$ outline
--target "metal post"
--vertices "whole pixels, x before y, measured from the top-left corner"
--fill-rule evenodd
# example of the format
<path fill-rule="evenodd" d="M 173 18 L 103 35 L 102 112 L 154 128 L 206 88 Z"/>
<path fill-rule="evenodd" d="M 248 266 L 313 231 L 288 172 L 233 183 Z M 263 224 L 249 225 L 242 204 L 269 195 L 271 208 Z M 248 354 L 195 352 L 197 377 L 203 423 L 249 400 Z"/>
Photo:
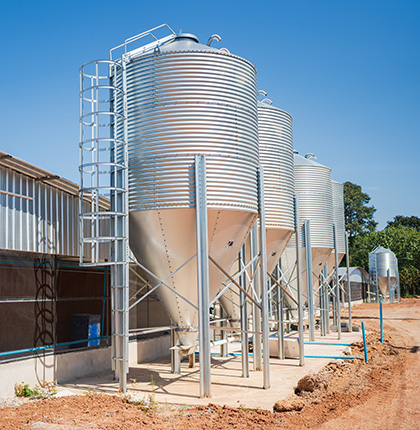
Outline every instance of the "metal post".
<path fill-rule="evenodd" d="M 241 326 L 241 347 L 242 369 L 242 377 L 247 378 L 249 377 L 249 359 L 248 336 L 248 326 L 247 305 L 246 296 L 244 292 L 240 289 L 240 304 Z M 240 264 L 239 270 L 243 271 L 243 264 L 245 257 L 245 245 L 242 246 L 239 256 Z M 246 289 L 246 276 L 244 272 L 240 276 L 240 283 L 242 287 Z"/>
<path fill-rule="evenodd" d="M 364 322 L 361 323 L 363 339 L 364 351 L 364 359 L 367 364 L 368 361 L 367 344 L 366 340 L 365 327 Z"/>
<path fill-rule="evenodd" d="M 297 297 L 298 305 L 298 321 L 299 343 L 299 362 L 300 366 L 304 366 L 304 341 L 303 318 L 303 305 L 302 286 L 301 273 L 302 269 L 301 260 L 301 237 L 298 196 L 294 196 L 294 224 L 295 228 L 296 256 Z"/>
<path fill-rule="evenodd" d="M 260 256 L 260 283 L 261 287 L 262 327 L 263 355 L 263 387 L 266 389 L 270 388 L 269 347 L 268 295 L 267 265 L 266 244 L 265 211 L 264 196 L 264 188 L 263 169 L 260 165 L 258 169 L 259 201 L 259 217 L 260 225 L 259 234 Z"/>
<path fill-rule="evenodd" d="M 379 302 L 380 300 L 380 294 L 378 278 L 378 269 L 377 258 L 377 254 L 375 254 L 375 279 L 376 281 L 375 286 L 376 302 Z"/>
<path fill-rule="evenodd" d="M 390 303 L 394 303 L 395 302 L 394 289 L 392 285 L 391 286 L 390 269 L 387 269 L 387 279 L 388 285 L 389 297 Z"/>
<path fill-rule="evenodd" d="M 305 219 L 304 224 L 305 243 L 306 255 L 306 262 L 307 284 L 308 303 L 309 323 L 309 333 L 310 341 L 315 341 L 315 332 L 314 309 L 313 284 L 312 269 L 312 255 L 311 251 L 310 230 L 310 221 Z"/>
<path fill-rule="evenodd" d="M 334 223 L 333 228 L 334 245 L 335 259 L 335 284 L 336 304 L 337 320 L 336 322 L 338 334 L 338 339 L 341 339 L 341 302 L 340 297 L 341 293 L 340 290 L 340 286 L 338 270 L 338 256 L 337 237 L 336 226 Z"/>
<path fill-rule="evenodd" d="M 279 286 L 277 286 L 277 308 L 278 330 L 278 359 L 285 359 L 284 331 L 284 311 L 283 313 L 284 305 L 284 296 L 282 288 Z M 280 268 L 280 261 L 278 261 L 276 269 L 276 279 L 279 279 L 281 271 Z"/>
<path fill-rule="evenodd" d="M 326 334 L 325 319 L 325 288 L 322 282 L 323 278 L 323 268 L 322 270 L 319 277 L 320 288 L 319 286 L 319 293 L 320 313 L 320 328 L 321 336 L 325 336 Z"/>
<path fill-rule="evenodd" d="M 222 343 L 220 347 L 220 356 L 224 358 L 228 357 L 228 342 L 224 343 Z M 221 332 L 221 338 L 222 340 L 226 338 L 226 333 L 227 333 L 223 328 L 225 326 L 225 322 L 223 321 L 220 323 L 222 328 Z M 222 307 L 220 307 L 220 318 L 223 320 L 226 316 L 224 311 Z"/>
<path fill-rule="evenodd" d="M 348 300 L 349 322 L 349 332 L 352 332 L 352 323 L 351 302 L 351 284 L 350 280 L 349 259 L 349 255 L 348 236 L 348 232 L 345 232 L 345 236 L 346 254 L 347 277 L 348 295 Z"/>
<path fill-rule="evenodd" d="M 209 299 L 208 234 L 207 211 L 206 178 L 206 163 L 205 156 L 198 154 L 195 158 L 195 184 L 196 206 L 196 223 L 197 245 L 197 273 L 199 320 L 199 349 L 200 371 L 200 397 L 210 397 L 211 393 L 211 370 L 210 337 Z"/>
<path fill-rule="evenodd" d="M 380 316 L 380 326 L 381 342 L 383 345 L 383 314 L 382 305 L 382 301 L 379 302 Z"/>
<path fill-rule="evenodd" d="M 400 303 L 401 301 L 400 284 L 399 277 L 399 273 L 397 270 L 397 302 Z"/>
<path fill-rule="evenodd" d="M 261 312 L 258 306 L 254 304 L 252 317 L 254 334 L 253 335 L 253 365 L 254 371 L 262 371 L 262 364 L 261 333 Z M 257 221 L 253 227 L 250 234 L 251 250 L 251 258 L 257 257 L 258 253 L 258 226 Z M 258 298 L 261 296 L 260 291 L 260 276 L 259 276 L 257 264 L 253 264 L 253 270 L 258 272 L 255 273 L 253 285 L 254 285 L 255 292 Z"/>
<path fill-rule="evenodd" d="M 171 349 L 171 373 L 175 374 L 179 374 L 181 373 L 180 364 L 180 358 L 179 353 L 177 349 Z M 171 334 L 171 348 L 173 348 L 177 346 L 177 339 L 175 329 L 171 329 L 170 336 Z"/>

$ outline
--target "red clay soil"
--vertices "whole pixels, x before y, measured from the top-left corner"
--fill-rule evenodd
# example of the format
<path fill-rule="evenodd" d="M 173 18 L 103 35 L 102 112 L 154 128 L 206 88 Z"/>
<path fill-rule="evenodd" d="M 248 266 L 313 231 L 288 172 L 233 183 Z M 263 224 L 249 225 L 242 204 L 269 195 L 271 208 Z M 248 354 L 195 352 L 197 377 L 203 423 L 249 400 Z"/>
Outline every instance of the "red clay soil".
<path fill-rule="evenodd" d="M 109 429 L 154 428 L 165 429 L 188 428 L 192 430 L 205 428 L 212 429 L 234 428 L 239 429 L 265 429 L 276 428 L 299 429 L 309 428 L 324 429 L 420 429 L 420 300 L 411 299 L 399 304 L 384 304 L 384 315 L 385 341 L 383 345 L 379 342 L 378 304 L 364 304 L 352 310 L 353 324 L 358 325 L 364 320 L 368 333 L 368 347 L 369 361 L 366 365 L 361 359 L 330 363 L 318 375 L 311 375 L 299 384 L 301 391 L 276 406 L 285 412 L 277 413 L 261 410 L 251 410 L 213 405 L 183 408 L 159 404 L 155 410 L 145 412 L 140 406 L 126 403 L 120 397 L 98 394 L 64 397 L 30 402 L 18 407 L 5 407 L 0 409 L 0 429 Z M 352 346 L 352 355 L 363 355 L 361 343 Z"/>

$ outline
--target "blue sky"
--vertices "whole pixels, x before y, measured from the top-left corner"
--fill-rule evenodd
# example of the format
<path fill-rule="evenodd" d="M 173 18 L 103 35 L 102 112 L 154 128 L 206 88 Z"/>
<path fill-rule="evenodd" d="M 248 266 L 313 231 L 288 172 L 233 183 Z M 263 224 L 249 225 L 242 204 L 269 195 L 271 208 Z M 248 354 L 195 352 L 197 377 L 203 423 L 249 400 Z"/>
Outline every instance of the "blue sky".
<path fill-rule="evenodd" d="M 106 0 L 62 1 L 2 1 L 0 8 L 0 34 L 2 42 L 2 66 L 0 70 L 1 106 L 1 132 L 0 149 L 78 183 L 79 97 L 78 67 L 84 62 L 108 57 L 109 49 L 133 35 L 165 22 L 175 30 L 195 33 L 204 44 L 211 34 L 219 33 L 223 40 L 220 45 L 254 63 L 258 71 L 259 88 L 266 90 L 275 105 L 290 112 L 294 119 L 294 144 L 301 154 L 313 152 L 321 163 L 332 168 L 334 180 L 358 183 L 372 198 L 371 202 L 377 209 L 375 217 L 381 228 L 397 214 L 420 216 L 420 1 L 357 0 L 269 1 L 182 1 L 110 1 Z"/>

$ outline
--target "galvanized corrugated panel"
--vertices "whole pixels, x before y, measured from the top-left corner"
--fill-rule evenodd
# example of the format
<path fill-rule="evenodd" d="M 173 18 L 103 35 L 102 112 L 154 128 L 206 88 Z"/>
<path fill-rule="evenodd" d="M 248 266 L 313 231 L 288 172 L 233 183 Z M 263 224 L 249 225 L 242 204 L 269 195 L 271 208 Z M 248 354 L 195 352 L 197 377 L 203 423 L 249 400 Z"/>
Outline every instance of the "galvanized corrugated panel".
<path fill-rule="evenodd" d="M 277 227 L 281 227 L 294 230 L 294 171 L 293 148 L 292 119 L 290 114 L 273 106 L 258 102 L 259 151 L 260 162 L 264 170 L 264 191 L 266 224 L 267 228 L 272 226 Z"/>
<path fill-rule="evenodd" d="M 256 71 L 250 62 L 215 49 L 200 49 L 201 45 L 194 43 L 196 50 L 182 51 L 185 42 L 170 43 L 171 49 L 162 48 L 161 52 L 138 57 L 127 66 L 129 168 L 130 210 L 141 210 L 180 207 L 192 207 L 196 204 L 193 189 L 193 163 L 195 154 L 208 155 L 207 166 L 208 205 L 215 208 L 220 207 L 257 212 L 257 197 L 256 166 L 258 162 L 258 136 L 256 94 Z"/>
<path fill-rule="evenodd" d="M 170 278 L 172 271 L 196 253 L 194 155 L 206 155 L 206 171 L 209 237 L 209 253 L 225 270 L 229 269 L 246 239 L 258 211 L 257 169 L 259 161 L 256 74 L 254 66 L 244 59 L 198 43 L 195 37 L 183 35 L 152 53 L 135 57 L 127 66 L 126 79 L 127 86 L 130 230 L 130 245 L 138 260 L 162 279 L 168 278 L 172 288 L 193 303 L 197 305 L 196 266 L 193 262 Z M 167 288 L 159 286 L 157 293 L 172 321 L 184 331 L 198 326 L 198 313 Z M 209 269 L 209 284 L 210 298 L 214 297 L 226 276 L 212 264 Z M 186 331 L 178 337 L 183 344 L 196 343 L 196 332 Z M 122 129 L 117 124 L 116 137 L 122 137 Z M 122 75 L 116 75 L 117 86 L 121 86 Z M 122 112 L 121 102 L 117 102 L 117 109 Z"/>
<path fill-rule="evenodd" d="M 8 168 L 0 165 L 0 248 L 9 250 L 77 256 L 78 252 L 78 212 L 79 202 L 78 197 L 74 196 Z"/>
<path fill-rule="evenodd" d="M 320 164 L 311 159 L 307 159 L 295 153 L 295 190 L 299 200 L 300 224 L 302 225 L 305 220 L 310 220 L 311 242 L 311 247 L 333 248 L 333 211 L 332 194 L 331 169 Z"/>
<path fill-rule="evenodd" d="M 344 188 L 342 184 L 333 180 L 332 183 L 332 191 L 333 213 L 333 221 L 336 227 L 337 249 L 339 253 L 345 253 L 345 236 L 346 232 L 345 227 L 344 202 Z"/>

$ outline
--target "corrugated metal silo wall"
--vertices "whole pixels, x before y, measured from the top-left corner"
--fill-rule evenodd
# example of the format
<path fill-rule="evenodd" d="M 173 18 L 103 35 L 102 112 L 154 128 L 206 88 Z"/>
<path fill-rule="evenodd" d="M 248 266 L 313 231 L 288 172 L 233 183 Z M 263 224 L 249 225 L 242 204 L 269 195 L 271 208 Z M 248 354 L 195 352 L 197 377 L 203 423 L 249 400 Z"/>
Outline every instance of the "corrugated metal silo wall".
<path fill-rule="evenodd" d="M 0 249 L 75 256 L 79 255 L 78 238 L 78 220 L 79 202 L 78 198 L 53 187 L 0 165 Z"/>

